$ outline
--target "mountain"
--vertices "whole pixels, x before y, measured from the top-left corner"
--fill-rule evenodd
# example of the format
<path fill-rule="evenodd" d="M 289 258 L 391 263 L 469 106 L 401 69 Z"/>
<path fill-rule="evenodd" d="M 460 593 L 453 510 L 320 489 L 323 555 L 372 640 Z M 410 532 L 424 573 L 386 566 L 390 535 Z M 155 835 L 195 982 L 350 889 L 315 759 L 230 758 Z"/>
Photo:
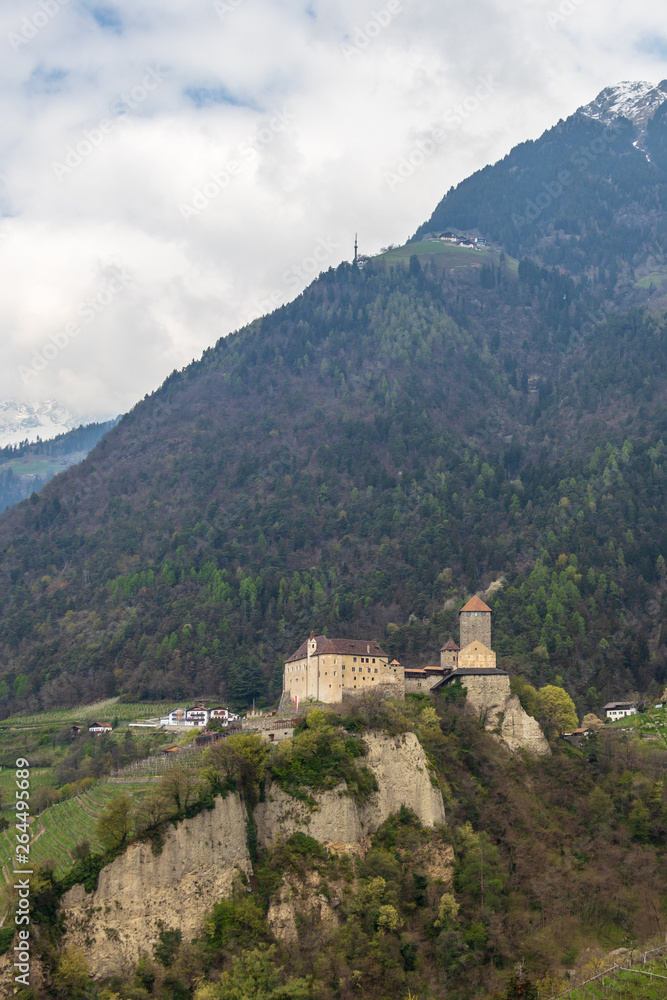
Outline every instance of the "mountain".
<path fill-rule="evenodd" d="M 104 434 L 114 426 L 117 420 L 104 423 L 92 423 L 57 435 L 53 439 L 32 443 L 10 444 L 0 450 L 0 511 L 39 491 L 44 484 L 64 469 L 83 460 Z"/>
<path fill-rule="evenodd" d="M 654 273 L 665 276 L 665 211 L 667 197 L 667 83 L 654 87 L 647 83 L 625 84 L 603 90 L 596 100 L 544 133 L 539 139 L 522 143 L 494 165 L 485 167 L 450 190 L 436 208 L 431 218 L 417 230 L 414 239 L 450 228 L 478 231 L 515 256 L 537 256 L 541 262 L 592 278 L 601 277 L 618 293 L 626 306 L 638 301 L 637 282 Z"/>
<path fill-rule="evenodd" d="M 19 402 L 15 400 L 0 401 L 0 447 L 24 442 L 49 439 L 73 429 L 84 422 L 75 416 L 63 405 L 55 400 L 48 400 L 38 403 Z"/>
<path fill-rule="evenodd" d="M 455 629 L 456 611 L 464 597 L 479 591 L 494 609 L 494 643 L 503 666 L 539 685 L 555 680 L 569 688 L 581 713 L 629 693 L 659 694 L 667 677 L 666 581 L 667 525 L 667 331 L 659 304 L 664 176 L 633 144 L 634 124 L 622 118 L 617 135 L 563 193 L 558 208 L 564 229 L 540 217 L 519 240 L 520 260 L 501 239 L 511 216 L 582 142 L 602 141 L 605 124 L 578 113 L 534 143 L 526 143 L 459 186 L 435 211 L 449 226 L 476 227 L 494 242 L 484 251 L 420 242 L 371 260 L 361 270 L 347 263 L 323 273 L 297 300 L 219 342 L 139 404 L 78 464 L 0 518 L 0 702 L 5 713 L 16 707 L 75 703 L 117 693 L 139 698 L 217 696 L 241 706 L 280 696 L 283 662 L 310 633 L 373 638 L 407 665 L 432 662 Z M 644 216 L 621 211 L 641 191 Z M 576 234 L 574 208 L 583 199 L 587 205 Z M 613 175 L 601 197 L 602 160 Z"/>
<path fill-rule="evenodd" d="M 611 126 L 618 118 L 624 118 L 632 122 L 640 137 L 645 134 L 648 124 L 654 117 L 659 108 L 667 99 L 667 79 L 655 86 L 645 81 L 639 82 L 625 81 L 613 87 L 605 88 L 594 101 L 578 109 L 578 113 Z"/>

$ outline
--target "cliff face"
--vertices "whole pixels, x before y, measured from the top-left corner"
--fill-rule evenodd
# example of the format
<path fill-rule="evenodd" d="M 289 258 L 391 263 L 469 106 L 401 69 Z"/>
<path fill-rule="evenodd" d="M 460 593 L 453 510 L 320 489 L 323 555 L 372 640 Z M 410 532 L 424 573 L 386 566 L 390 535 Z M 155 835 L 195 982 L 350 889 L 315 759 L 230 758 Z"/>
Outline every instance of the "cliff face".
<path fill-rule="evenodd" d="M 235 794 L 223 799 L 217 799 L 215 808 L 169 829 L 160 855 L 154 855 L 148 843 L 135 844 L 100 873 L 98 889 L 90 895 L 79 885 L 63 896 L 62 906 L 67 928 L 66 945 L 76 944 L 87 955 L 93 975 L 100 976 L 129 968 L 143 954 L 152 954 L 161 930 L 179 929 L 186 941 L 199 933 L 203 919 L 219 899 L 230 896 L 235 872 L 251 873 L 246 843 L 246 817 L 244 805 Z M 300 829 L 338 852 L 364 853 L 371 835 L 389 815 L 405 804 L 418 815 L 424 827 L 446 820 L 441 792 L 431 784 L 427 759 L 414 733 L 397 736 L 364 735 L 369 752 L 364 761 L 375 773 L 380 789 L 361 807 L 345 794 L 344 786 L 318 796 L 315 811 L 272 786 L 255 813 L 260 843 L 266 846 Z M 289 935 L 294 914 L 282 895 L 275 902 L 276 933 Z M 321 919 L 335 919 L 321 900 Z"/>
<path fill-rule="evenodd" d="M 205 915 L 220 898 L 230 894 L 235 872 L 250 873 L 251 868 L 246 845 L 246 809 L 237 795 L 229 795 L 226 799 L 218 798 L 214 810 L 204 812 L 169 829 L 161 853 L 156 855 L 148 843 L 135 844 L 100 873 L 98 890 L 88 895 L 82 886 L 76 886 L 63 897 L 62 906 L 67 928 L 67 943 L 79 946 L 88 958 L 93 976 L 107 975 L 132 967 L 142 952 L 151 954 L 161 929 L 180 929 L 184 939 L 195 937 Z"/>
<path fill-rule="evenodd" d="M 394 737 L 371 734 L 364 737 L 368 752 L 362 763 L 373 769 L 380 789 L 365 804 L 359 805 L 344 793 L 344 786 L 318 795 L 316 809 L 289 796 L 276 786 L 270 788 L 265 802 L 259 804 L 255 813 L 260 844 L 266 846 L 299 830 L 339 852 L 346 851 L 353 853 L 373 834 L 387 817 L 405 805 L 416 813 L 424 827 L 446 821 L 441 791 L 432 785 L 427 761 L 421 746 L 413 732 Z"/>
<path fill-rule="evenodd" d="M 469 706 L 477 713 L 485 716 L 485 725 L 488 730 L 498 731 L 501 738 L 512 752 L 523 748 L 536 755 L 549 755 L 550 748 L 538 722 L 524 711 L 517 697 L 511 694 L 509 676 L 466 676 L 461 679 L 466 691 L 466 699 Z"/>

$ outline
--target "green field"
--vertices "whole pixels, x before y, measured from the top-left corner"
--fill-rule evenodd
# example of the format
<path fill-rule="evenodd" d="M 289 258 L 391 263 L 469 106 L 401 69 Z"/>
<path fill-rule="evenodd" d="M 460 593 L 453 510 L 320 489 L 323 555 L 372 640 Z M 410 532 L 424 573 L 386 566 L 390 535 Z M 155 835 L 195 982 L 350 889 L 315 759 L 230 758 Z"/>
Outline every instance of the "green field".
<path fill-rule="evenodd" d="M 116 717 L 121 723 L 163 716 L 179 706 L 184 706 L 186 702 L 148 702 L 125 704 L 120 702 L 118 698 L 112 698 L 89 705 L 72 709 L 59 709 L 33 714 L 17 714 L 0 722 L 0 728 L 6 728 L 62 725 L 80 723 L 91 720 L 112 722 Z"/>
<path fill-rule="evenodd" d="M 619 997 L 623 1000 L 664 1000 L 667 995 L 667 959 L 662 958 L 642 964 L 637 963 L 633 969 L 613 971 L 586 985 L 557 995 L 562 1000 L 607 1000 L 611 997 Z"/>
<path fill-rule="evenodd" d="M 385 260 L 389 262 L 408 261 L 412 255 L 438 257 L 443 263 L 453 267 L 474 265 L 485 263 L 498 263 L 500 255 L 498 251 L 485 248 L 479 250 L 455 246 L 437 241 L 424 241 L 408 244 L 390 250 L 373 258 L 375 260 Z M 518 273 L 518 261 L 505 254 L 505 264 L 512 273 Z"/>
<path fill-rule="evenodd" d="M 667 277 L 667 273 L 663 272 L 654 272 L 642 278 L 635 282 L 635 287 L 649 289 L 652 284 L 655 290 L 660 290 Z"/>
<path fill-rule="evenodd" d="M 642 743 L 660 745 L 662 749 L 667 749 L 667 709 L 658 709 L 652 708 L 646 712 L 637 714 L 628 718 L 619 720 L 611 724 L 611 728 L 630 730 L 642 739 Z"/>
<path fill-rule="evenodd" d="M 81 795 L 49 807 L 35 820 L 31 827 L 32 839 L 30 854 L 31 867 L 38 866 L 50 860 L 54 860 L 56 874 L 61 875 L 73 864 L 72 851 L 75 845 L 84 839 L 89 841 L 92 850 L 97 852 L 101 847 L 95 836 L 95 827 L 100 814 L 109 800 L 121 794 L 129 794 L 136 803 L 136 797 L 147 792 L 154 785 L 150 780 L 140 779 L 136 781 L 103 782 Z M 14 826 L 0 833 L 0 879 L 4 885 L 12 870 L 14 849 L 16 844 Z"/>

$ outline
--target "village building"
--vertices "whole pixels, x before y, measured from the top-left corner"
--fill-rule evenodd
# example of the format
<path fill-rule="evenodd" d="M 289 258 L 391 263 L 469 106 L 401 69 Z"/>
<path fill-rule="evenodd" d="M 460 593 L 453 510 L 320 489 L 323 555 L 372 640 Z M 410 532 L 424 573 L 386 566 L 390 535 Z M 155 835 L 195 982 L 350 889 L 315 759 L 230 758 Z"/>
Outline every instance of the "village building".
<path fill-rule="evenodd" d="M 91 722 L 88 726 L 88 733 L 108 733 L 112 731 L 112 726 L 110 723 L 102 722 L 103 723 L 95 722 Z"/>
<path fill-rule="evenodd" d="M 389 658 L 376 641 L 371 640 L 333 639 L 323 636 L 316 637 L 312 634 L 285 663 L 283 679 L 283 698 L 280 705 L 298 704 L 309 699 L 326 703 L 341 703 L 345 697 L 357 695 L 367 690 L 384 688 L 402 695 L 404 688 L 403 668 L 397 663 L 389 663 Z"/>
<path fill-rule="evenodd" d="M 230 726 L 233 722 L 238 721 L 239 716 L 232 713 L 228 708 L 220 706 L 212 709 L 207 709 L 204 702 L 198 702 L 194 707 L 173 709 L 167 716 L 159 719 L 159 725 L 166 727 L 188 728 L 205 726 L 214 722 L 226 727 Z"/>
<path fill-rule="evenodd" d="M 637 714 L 637 705 L 633 702 L 611 702 L 602 707 L 607 719 L 614 721 Z"/>

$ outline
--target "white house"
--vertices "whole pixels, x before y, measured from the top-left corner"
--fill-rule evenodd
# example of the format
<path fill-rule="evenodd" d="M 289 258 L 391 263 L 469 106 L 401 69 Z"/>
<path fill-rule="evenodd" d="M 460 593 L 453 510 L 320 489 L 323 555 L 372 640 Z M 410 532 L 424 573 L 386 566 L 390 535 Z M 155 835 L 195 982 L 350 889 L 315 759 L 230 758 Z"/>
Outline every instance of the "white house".
<path fill-rule="evenodd" d="M 637 714 L 637 708 L 636 703 L 630 702 L 615 702 L 606 704 L 603 708 L 607 718 L 613 721 Z"/>
<path fill-rule="evenodd" d="M 169 713 L 169 715 L 160 719 L 160 724 L 164 726 L 191 727 L 195 726 L 195 721 L 186 719 L 186 709 L 178 708 Z"/>
<path fill-rule="evenodd" d="M 209 720 L 209 712 L 203 705 L 199 704 L 196 706 L 192 706 L 186 710 L 186 721 L 193 722 L 197 725 L 205 725 Z"/>
<path fill-rule="evenodd" d="M 102 723 L 97 722 L 93 722 L 88 725 L 88 733 L 107 733 L 112 731 L 112 724 L 104 722 Z"/>

